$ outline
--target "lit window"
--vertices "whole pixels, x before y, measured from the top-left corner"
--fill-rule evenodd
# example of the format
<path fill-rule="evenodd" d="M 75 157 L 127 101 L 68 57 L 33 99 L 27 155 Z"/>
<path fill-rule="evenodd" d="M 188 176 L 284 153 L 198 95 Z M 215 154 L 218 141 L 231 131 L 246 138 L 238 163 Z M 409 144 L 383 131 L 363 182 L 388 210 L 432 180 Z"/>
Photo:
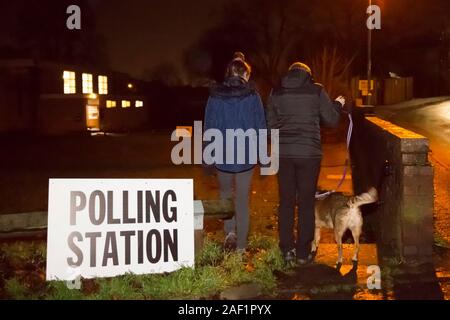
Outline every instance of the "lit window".
<path fill-rule="evenodd" d="M 138 100 L 135 102 L 135 106 L 136 108 L 143 107 L 143 101 Z"/>
<path fill-rule="evenodd" d="M 109 108 L 115 108 L 116 106 L 116 101 L 108 100 L 106 102 L 106 107 Z"/>
<path fill-rule="evenodd" d="M 122 108 L 127 108 L 131 106 L 131 105 L 130 101 L 126 100 L 122 100 Z"/>
<path fill-rule="evenodd" d="M 93 93 L 93 78 L 92 74 L 83 73 L 82 76 L 82 88 L 83 94 L 89 94 Z"/>
<path fill-rule="evenodd" d="M 76 77 L 75 72 L 69 71 L 65 71 L 63 72 L 64 88 L 64 94 L 75 94 L 76 92 Z"/>
<path fill-rule="evenodd" d="M 108 80 L 107 76 L 98 76 L 98 93 L 101 94 L 108 94 Z"/>

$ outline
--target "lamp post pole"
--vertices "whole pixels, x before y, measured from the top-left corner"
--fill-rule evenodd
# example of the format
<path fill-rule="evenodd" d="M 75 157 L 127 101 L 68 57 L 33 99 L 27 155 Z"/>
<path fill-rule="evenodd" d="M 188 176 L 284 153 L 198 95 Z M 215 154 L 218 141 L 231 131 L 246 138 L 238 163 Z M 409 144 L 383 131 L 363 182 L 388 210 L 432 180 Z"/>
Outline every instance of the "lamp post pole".
<path fill-rule="evenodd" d="M 372 32 L 371 28 L 368 28 L 368 54 L 367 75 L 368 87 L 367 94 L 368 92 L 367 101 L 367 105 L 371 105 L 372 101 L 371 97 L 372 97 L 371 83 L 372 73 Z M 372 4 L 372 0 L 369 0 L 369 8 Z"/>

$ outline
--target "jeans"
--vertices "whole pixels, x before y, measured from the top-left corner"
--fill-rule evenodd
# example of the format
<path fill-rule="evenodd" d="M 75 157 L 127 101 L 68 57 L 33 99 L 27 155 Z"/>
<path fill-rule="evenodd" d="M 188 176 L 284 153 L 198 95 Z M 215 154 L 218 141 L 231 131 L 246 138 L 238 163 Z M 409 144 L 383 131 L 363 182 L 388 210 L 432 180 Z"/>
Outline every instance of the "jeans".
<path fill-rule="evenodd" d="M 279 228 L 280 248 L 283 253 L 296 249 L 297 258 L 306 260 L 311 250 L 311 243 L 314 239 L 315 223 L 315 196 L 320 168 L 321 158 L 281 158 L 278 176 L 280 205 L 279 212 Z M 295 206 L 298 199 L 298 212 L 297 239 L 294 239 L 293 229 L 294 225 L 294 218 Z"/>
<path fill-rule="evenodd" d="M 247 171 L 236 173 L 225 172 L 218 170 L 218 178 L 220 186 L 220 199 L 232 199 L 233 191 L 233 183 L 235 186 L 235 199 L 234 203 L 235 207 L 235 214 L 232 219 L 225 220 L 224 225 L 224 230 L 226 235 L 231 232 L 235 233 L 237 236 L 237 249 L 245 249 L 247 246 L 247 240 L 249 228 L 249 195 L 253 170 L 253 169 Z"/>

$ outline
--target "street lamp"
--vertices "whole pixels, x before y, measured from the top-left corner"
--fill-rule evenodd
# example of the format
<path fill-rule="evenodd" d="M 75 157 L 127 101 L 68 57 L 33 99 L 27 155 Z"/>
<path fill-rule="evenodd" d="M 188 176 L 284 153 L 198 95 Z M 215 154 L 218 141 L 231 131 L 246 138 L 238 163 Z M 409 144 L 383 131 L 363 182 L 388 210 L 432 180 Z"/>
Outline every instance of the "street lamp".
<path fill-rule="evenodd" d="M 368 85 L 367 96 L 367 105 L 371 105 L 372 99 L 371 100 L 372 93 L 371 88 L 372 68 L 372 29 L 368 27 L 368 54 L 367 75 L 367 81 Z M 370 8 L 372 4 L 372 0 L 369 0 L 369 6 Z"/>

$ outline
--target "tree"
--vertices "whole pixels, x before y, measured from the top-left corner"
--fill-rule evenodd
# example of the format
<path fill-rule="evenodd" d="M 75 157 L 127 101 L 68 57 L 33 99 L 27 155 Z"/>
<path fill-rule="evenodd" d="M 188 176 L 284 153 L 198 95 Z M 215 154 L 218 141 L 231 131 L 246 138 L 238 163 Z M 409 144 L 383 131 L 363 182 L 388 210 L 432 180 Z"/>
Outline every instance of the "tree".
<path fill-rule="evenodd" d="M 211 78 L 215 78 L 211 76 L 212 64 L 212 60 L 210 55 L 207 51 L 196 46 L 194 46 L 185 52 L 184 57 L 183 63 L 185 68 L 188 82 L 194 87 L 201 86 L 205 84 L 209 83 Z"/>
<path fill-rule="evenodd" d="M 365 31 L 363 27 L 356 29 L 357 24 L 365 25 L 365 8 L 359 1 L 341 0 L 327 0 L 318 2 L 311 0 L 283 0 L 279 1 L 261 0 L 249 0 L 244 2 L 234 1 L 225 5 L 223 9 L 222 18 L 217 26 L 208 31 L 202 38 L 187 54 L 192 62 L 192 56 L 203 55 L 204 66 L 210 66 L 205 73 L 219 82 L 223 77 L 226 66 L 234 51 L 243 51 L 253 68 L 253 77 L 257 82 L 260 90 L 265 97 L 273 86 L 278 85 L 280 78 L 286 71 L 289 65 L 295 61 L 315 61 L 317 56 L 323 53 L 324 47 L 331 47 L 340 56 L 354 62 L 355 51 L 360 52 L 364 38 L 358 35 Z M 185 64 L 189 72 L 193 74 L 192 64 Z M 350 72 L 350 66 L 346 66 L 346 72 Z"/>
<path fill-rule="evenodd" d="M 189 74 L 198 76 L 202 74 L 220 81 L 223 77 L 227 65 L 234 51 L 243 51 L 253 67 L 253 76 L 263 94 L 267 94 L 268 89 L 278 84 L 280 77 L 286 70 L 289 64 L 297 60 L 310 62 L 320 75 L 323 71 L 323 64 L 317 60 L 327 60 L 335 54 L 333 59 L 341 60 L 337 65 L 345 66 L 345 75 L 365 74 L 367 66 L 367 35 L 366 18 L 367 1 L 349 0 L 284 0 L 278 1 L 260 0 L 231 1 L 223 7 L 221 19 L 217 26 L 207 31 L 197 44 L 188 51 L 185 63 Z M 373 0 L 373 4 L 380 4 L 382 11 L 382 29 L 373 32 L 373 46 L 374 76 L 385 76 L 389 71 L 420 74 L 417 70 L 426 66 L 417 66 L 417 61 L 427 62 L 424 65 L 439 65 L 437 55 L 433 55 L 426 61 L 427 49 L 439 47 L 439 35 L 449 26 L 450 4 L 449 0 L 419 0 L 415 1 L 405 0 L 388 1 L 384 0 Z M 196 55 L 201 56 L 199 64 L 191 63 Z M 428 77 L 429 70 L 424 69 L 423 73 Z M 328 70 L 327 80 L 333 72 Z M 336 79 L 343 77 L 335 74 Z"/>
<path fill-rule="evenodd" d="M 164 62 L 151 69 L 144 72 L 144 76 L 145 80 L 151 81 L 158 82 L 167 86 L 179 86 L 183 84 L 178 68 L 172 63 L 168 62 Z"/>
<path fill-rule="evenodd" d="M 216 80 L 221 80 L 225 72 L 225 68 L 235 51 L 243 51 L 254 68 L 254 76 L 270 87 L 278 81 L 281 71 L 286 64 L 289 51 L 300 39 L 298 29 L 302 22 L 298 20 L 297 14 L 301 12 L 299 1 L 289 0 L 272 1 L 268 0 L 250 0 L 248 1 L 232 1 L 224 6 L 220 23 L 206 33 L 194 47 L 188 52 L 186 61 L 193 61 L 192 56 L 196 54 L 203 56 L 203 66 L 209 67 L 207 71 L 201 70 Z M 192 73 L 198 73 L 200 68 L 192 69 L 197 64 L 187 63 L 188 70 Z"/>
<path fill-rule="evenodd" d="M 314 72 L 314 79 L 323 85 L 331 97 L 335 97 L 342 94 L 350 98 L 351 94 L 351 91 L 349 87 L 351 66 L 356 56 L 348 57 L 339 52 L 337 46 L 333 47 L 324 47 L 321 53 L 314 56 L 309 64 Z"/>

